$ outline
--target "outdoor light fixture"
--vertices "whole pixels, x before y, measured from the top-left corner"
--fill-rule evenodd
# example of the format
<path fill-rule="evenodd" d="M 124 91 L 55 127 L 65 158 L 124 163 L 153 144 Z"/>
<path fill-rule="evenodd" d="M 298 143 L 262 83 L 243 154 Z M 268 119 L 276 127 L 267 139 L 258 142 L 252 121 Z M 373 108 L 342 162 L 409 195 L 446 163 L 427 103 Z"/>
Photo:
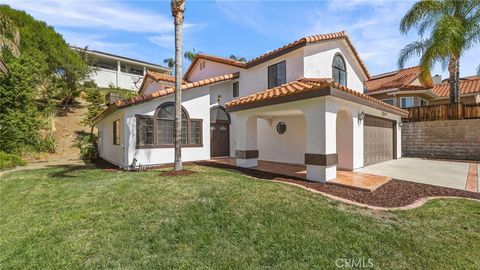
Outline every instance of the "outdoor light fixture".
<path fill-rule="evenodd" d="M 358 114 L 358 119 L 359 121 L 363 121 L 365 117 L 365 113 L 363 111 Z"/>
<path fill-rule="evenodd" d="M 398 124 L 400 128 L 403 127 L 403 122 L 399 122 Z"/>
<path fill-rule="evenodd" d="M 221 100 L 221 95 L 218 95 L 217 98 L 217 99 L 218 104 Z"/>

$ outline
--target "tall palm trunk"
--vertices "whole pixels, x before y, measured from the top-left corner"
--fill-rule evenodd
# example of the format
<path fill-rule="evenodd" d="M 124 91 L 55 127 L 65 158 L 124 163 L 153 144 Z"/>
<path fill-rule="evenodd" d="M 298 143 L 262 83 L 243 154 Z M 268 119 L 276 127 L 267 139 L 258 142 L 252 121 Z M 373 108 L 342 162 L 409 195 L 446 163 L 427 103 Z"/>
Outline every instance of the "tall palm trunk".
<path fill-rule="evenodd" d="M 182 38 L 183 15 L 185 4 L 185 0 L 172 0 L 171 3 L 172 16 L 174 17 L 175 33 L 175 134 L 174 145 L 175 149 L 174 160 L 174 170 L 178 171 L 182 170 L 181 147 L 181 138 L 182 116 L 181 104 L 182 98 L 181 99 L 182 83 Z"/>
<path fill-rule="evenodd" d="M 450 95 L 450 102 L 451 104 L 456 103 L 458 103 L 459 91 L 458 79 L 459 58 L 456 56 L 452 56 L 449 61 L 448 67 L 449 75 Z"/>

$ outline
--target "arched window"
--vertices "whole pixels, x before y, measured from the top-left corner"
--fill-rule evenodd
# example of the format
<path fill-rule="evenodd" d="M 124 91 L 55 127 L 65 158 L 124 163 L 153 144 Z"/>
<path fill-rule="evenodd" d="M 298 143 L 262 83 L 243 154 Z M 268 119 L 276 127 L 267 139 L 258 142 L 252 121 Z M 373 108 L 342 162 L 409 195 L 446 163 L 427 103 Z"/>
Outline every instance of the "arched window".
<path fill-rule="evenodd" d="M 161 145 L 165 145 L 174 144 L 175 124 L 175 107 L 173 103 L 163 103 L 157 110 L 156 117 L 157 115 L 157 144 Z M 188 142 L 187 134 L 188 130 L 188 116 L 185 109 L 182 106 L 182 117 L 181 140 L 181 144 L 187 144 Z"/>
<path fill-rule="evenodd" d="M 217 107 L 213 107 L 210 111 L 210 122 L 213 123 L 230 123 L 230 117 L 224 108 L 219 106 L 215 106 Z"/>
<path fill-rule="evenodd" d="M 166 102 L 158 107 L 153 116 L 143 115 L 136 115 L 137 123 L 137 148 L 165 148 L 173 147 L 175 134 L 175 106 L 173 102 Z M 202 147 L 202 119 L 191 119 L 183 106 L 182 107 L 182 118 L 181 141 L 182 147 Z"/>
<path fill-rule="evenodd" d="M 346 65 L 344 60 L 341 54 L 340 55 L 339 53 L 334 56 L 333 60 L 332 69 L 332 77 L 334 81 L 342 85 L 347 86 L 346 71 Z"/>

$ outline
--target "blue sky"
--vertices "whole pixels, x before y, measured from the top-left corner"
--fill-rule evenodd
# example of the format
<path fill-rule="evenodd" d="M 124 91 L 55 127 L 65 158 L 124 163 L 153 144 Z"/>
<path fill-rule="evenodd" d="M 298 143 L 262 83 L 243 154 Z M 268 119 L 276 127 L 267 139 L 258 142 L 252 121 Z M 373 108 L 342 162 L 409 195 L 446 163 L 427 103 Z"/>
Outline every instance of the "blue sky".
<path fill-rule="evenodd" d="M 399 51 L 407 44 L 417 38 L 415 31 L 404 37 L 397 30 L 401 18 L 412 4 L 412 1 L 335 0 L 325 1 L 187 1 L 184 32 L 184 49 L 194 49 L 205 53 L 227 57 L 232 54 L 251 59 L 270 50 L 275 49 L 304 36 L 346 30 L 372 75 L 395 70 Z M 1 2 L 18 9 L 24 10 L 38 19 L 45 21 L 62 34 L 68 43 L 75 45 L 125 56 L 151 62 L 163 64 L 163 59 L 174 56 L 173 26 L 170 10 L 170 1 L 149 0 L 3 0 Z M 480 44 L 466 52 L 461 61 L 461 76 L 474 75 L 480 60 Z M 446 77 L 448 73 L 439 66 L 432 72 Z M 416 65 L 418 60 L 413 58 L 407 66 Z"/>

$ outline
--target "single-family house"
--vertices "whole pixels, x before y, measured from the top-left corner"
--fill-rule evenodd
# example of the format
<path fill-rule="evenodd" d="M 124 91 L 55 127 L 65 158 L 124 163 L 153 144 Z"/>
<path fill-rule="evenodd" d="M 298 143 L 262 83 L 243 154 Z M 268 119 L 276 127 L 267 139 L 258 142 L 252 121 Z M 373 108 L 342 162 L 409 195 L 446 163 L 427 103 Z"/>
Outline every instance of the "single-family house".
<path fill-rule="evenodd" d="M 370 96 L 374 97 L 383 101 L 383 102 L 403 108 L 449 103 L 450 88 L 448 80 L 442 80 L 440 75 L 437 75 L 424 82 L 419 81 L 420 68 L 417 66 L 372 76 L 365 84 L 365 93 Z M 467 104 L 471 104 L 480 103 L 480 76 L 461 77 L 459 81 L 460 102 Z"/>
<path fill-rule="evenodd" d="M 345 31 L 305 37 L 257 57 L 246 63 L 215 56 L 201 54 L 196 57 L 185 73 L 182 89 L 182 161 L 207 160 L 214 157 L 234 157 L 237 166 L 253 167 L 261 160 L 283 163 L 306 165 L 307 179 L 314 181 L 327 181 L 335 178 L 337 169 L 352 170 L 401 156 L 401 117 L 407 116 L 407 111 L 364 94 L 364 82 L 372 78 Z M 114 102 L 94 120 L 99 132 L 98 148 L 100 157 L 121 167 L 128 167 L 134 163 L 149 166 L 172 163 L 174 151 L 174 93 L 173 80 L 169 78 L 155 77 L 155 73 L 147 73 L 139 96 Z"/>
<path fill-rule="evenodd" d="M 134 91 L 138 91 L 143 82 L 143 80 L 148 71 L 152 71 L 166 76 L 171 75 L 171 70 L 160 65 L 139 60 L 100 51 L 81 48 L 71 46 L 72 50 L 83 52 L 92 58 L 92 72 L 89 77 L 93 81 L 100 87 L 104 88 L 111 87 L 120 88 Z"/>

